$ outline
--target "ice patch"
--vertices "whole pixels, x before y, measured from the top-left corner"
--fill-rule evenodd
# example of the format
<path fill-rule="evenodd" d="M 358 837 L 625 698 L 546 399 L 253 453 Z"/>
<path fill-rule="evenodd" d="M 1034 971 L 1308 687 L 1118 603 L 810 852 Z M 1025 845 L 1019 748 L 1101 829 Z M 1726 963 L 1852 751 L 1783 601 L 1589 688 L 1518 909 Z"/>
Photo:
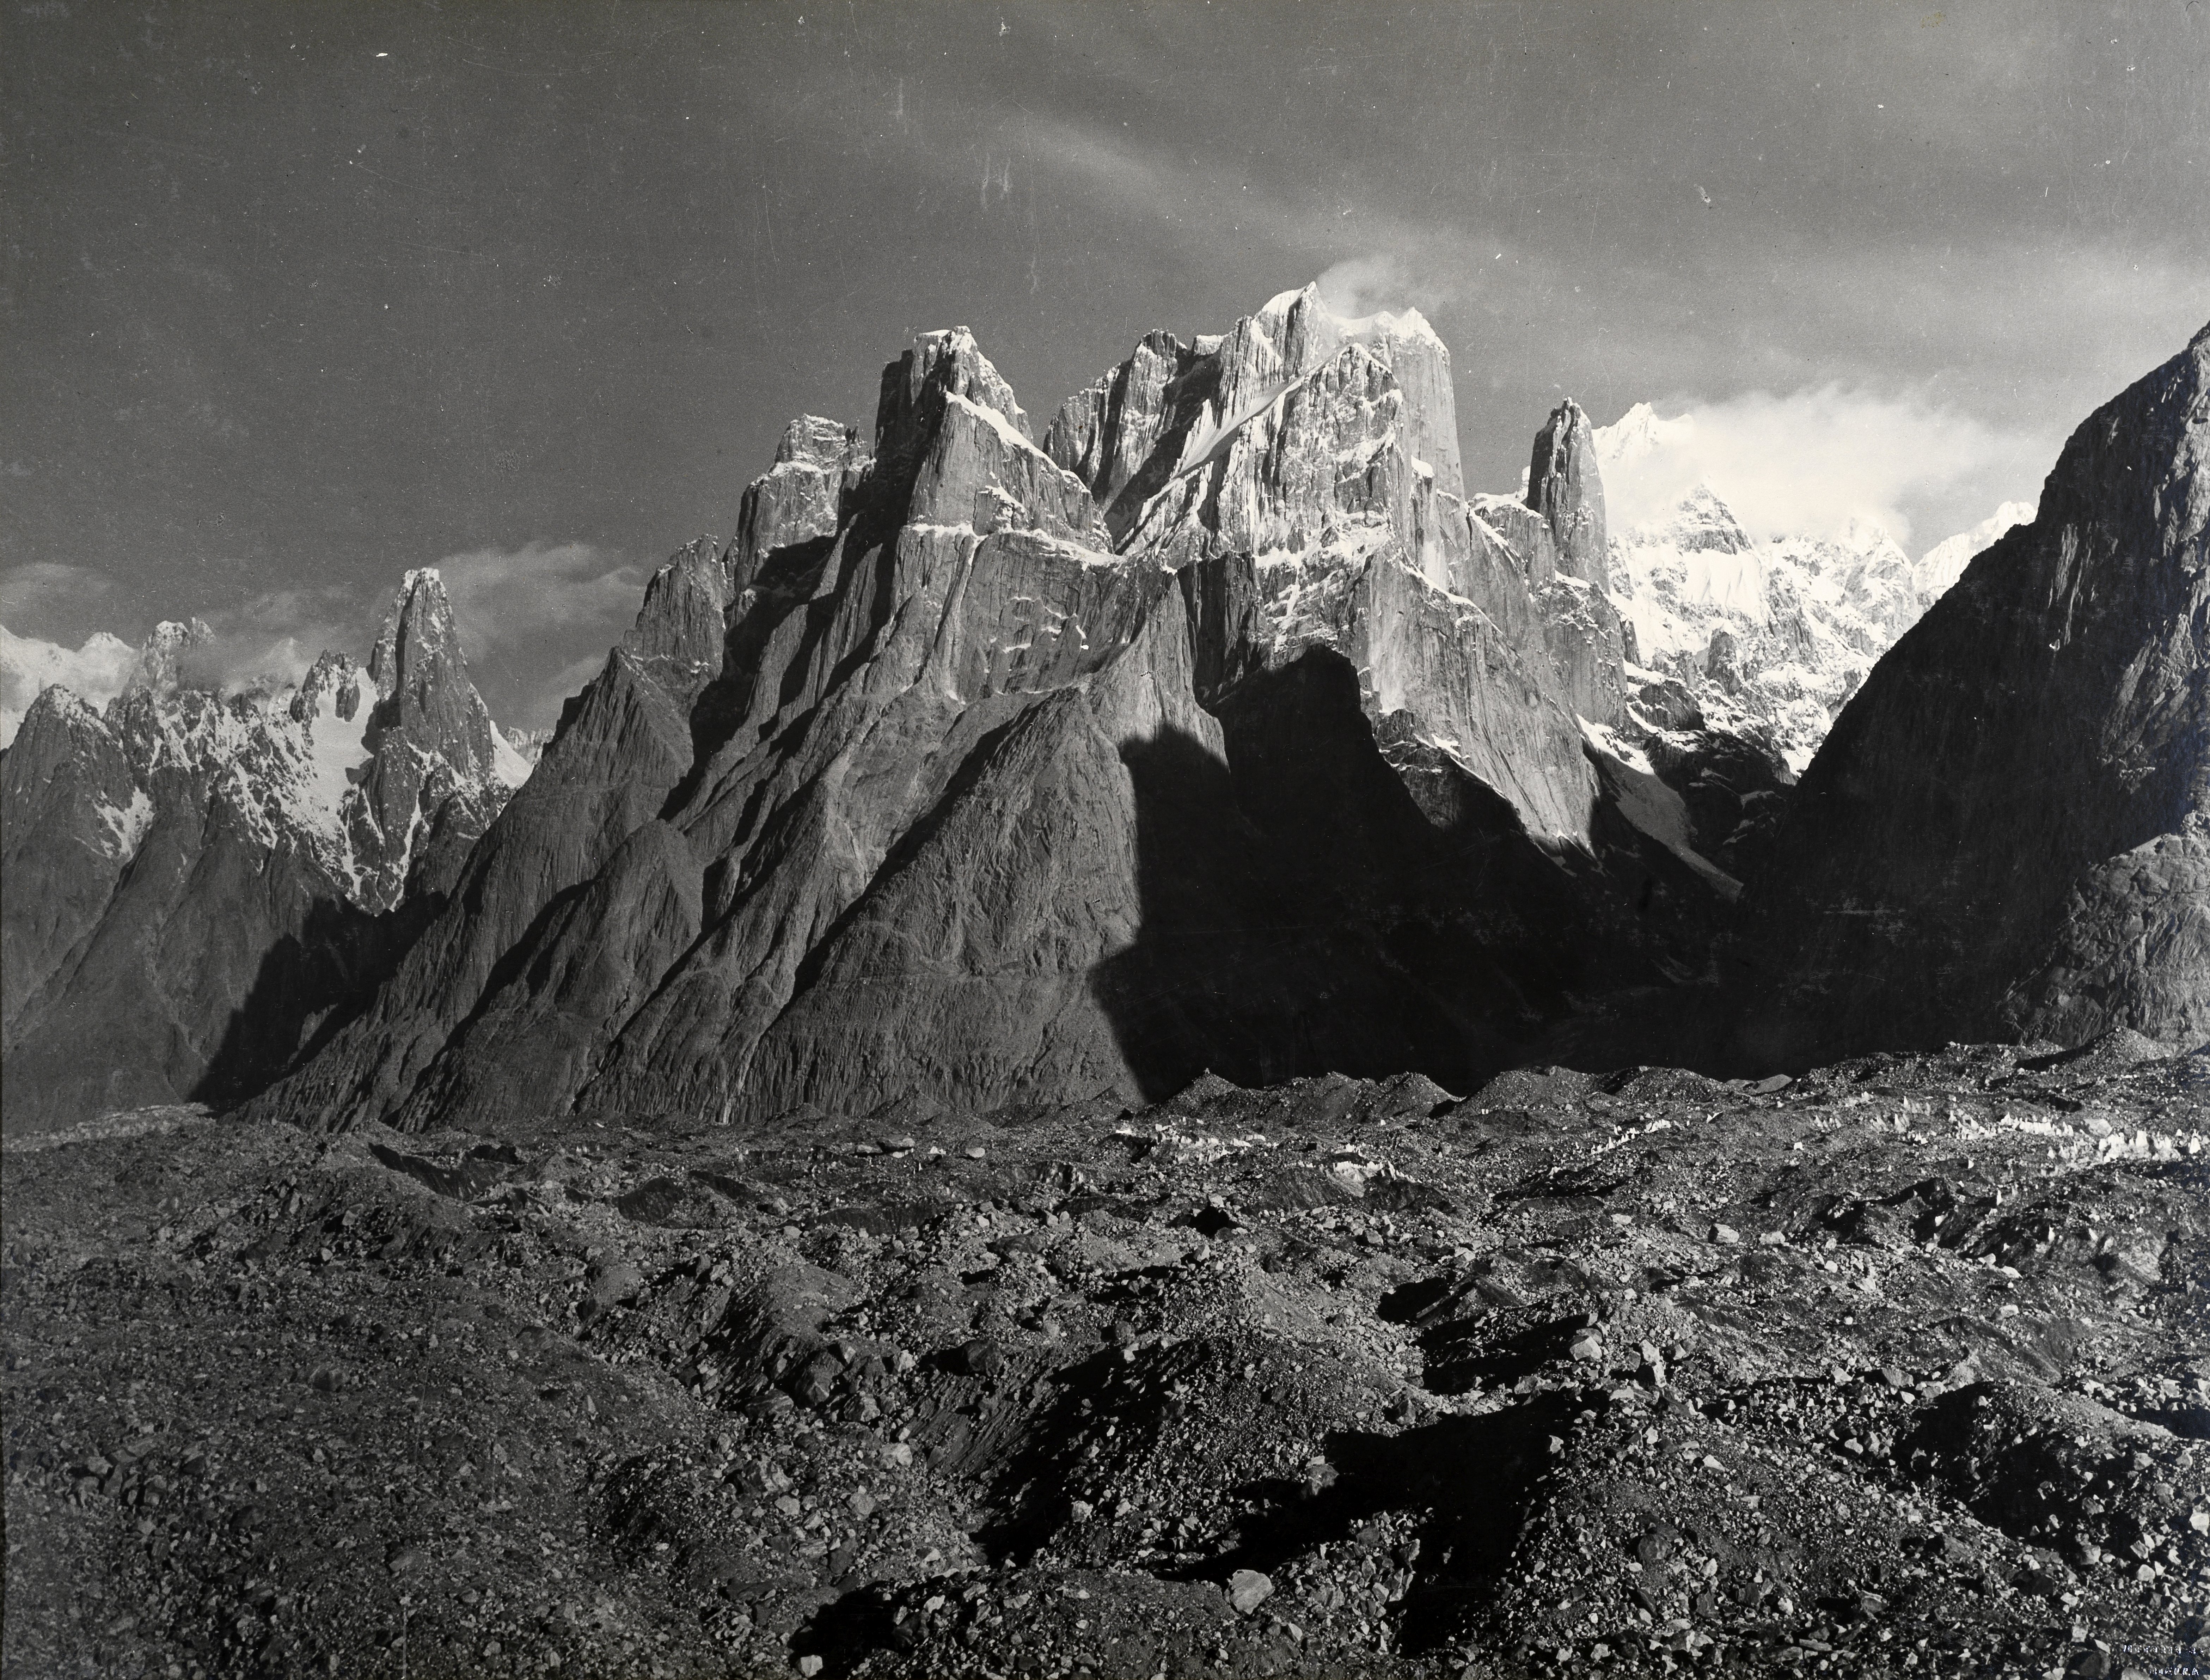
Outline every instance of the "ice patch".
<path fill-rule="evenodd" d="M 155 809 L 150 798 L 143 789 L 134 788 L 129 806 L 120 808 L 103 803 L 96 807 L 96 813 L 110 831 L 110 854 L 125 861 L 134 858 L 154 820 Z"/>

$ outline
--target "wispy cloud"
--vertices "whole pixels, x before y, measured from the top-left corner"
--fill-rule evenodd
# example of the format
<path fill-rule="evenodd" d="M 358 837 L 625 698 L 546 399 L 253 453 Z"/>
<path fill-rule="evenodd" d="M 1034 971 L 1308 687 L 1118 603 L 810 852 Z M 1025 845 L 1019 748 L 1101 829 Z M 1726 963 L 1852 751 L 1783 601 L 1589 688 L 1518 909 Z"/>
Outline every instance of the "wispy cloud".
<path fill-rule="evenodd" d="M 116 583 L 98 570 L 45 560 L 16 564 L 0 574 L 0 614 L 20 622 L 57 609 L 81 610 L 86 604 L 104 600 L 114 592 Z"/>
<path fill-rule="evenodd" d="M 250 687 L 278 687 L 299 680 L 323 650 L 350 652 L 359 658 L 366 650 L 362 613 L 352 591 L 341 587 L 266 591 L 238 605 L 207 613 L 202 620 L 214 635 L 196 647 L 184 662 L 180 674 L 191 682 L 229 692 Z"/>
<path fill-rule="evenodd" d="M 449 556 L 438 563 L 474 682 L 500 722 L 544 728 L 557 718 L 562 701 L 596 672 L 638 609 L 646 573 L 589 544 L 533 542 L 512 548 L 486 547 Z M 367 598 L 354 586 L 271 590 L 201 616 L 210 635 L 190 650 L 180 674 L 190 683 L 228 692 L 296 682 L 325 650 L 365 658 L 392 595 Z M 40 687 L 60 681 L 96 704 L 117 693 L 137 661 L 137 650 L 103 631 L 77 650 L 8 632 L 1 700 L 9 714 L 9 731 Z M 77 613 L 114 595 L 114 581 L 88 568 L 39 561 L 16 566 L 0 577 L 0 612 L 27 617 L 68 602 Z"/>
<path fill-rule="evenodd" d="M 1341 260 L 1320 273 L 1317 282 L 1322 296 L 1337 312 L 1356 317 L 1410 306 L 1430 314 L 1458 300 L 1470 283 L 1461 251 L 1454 260 L 1432 262 L 1434 237 L 1410 241 L 1408 250 L 1382 250 Z"/>
<path fill-rule="evenodd" d="M 1182 246 L 1193 261 L 1216 263 L 1224 250 L 1265 261 L 1283 286 L 1324 275 L 1323 290 L 1337 307 L 1358 314 L 1409 305 L 1427 311 L 1472 300 L 1488 288 L 1499 268 L 1516 268 L 1515 286 L 1555 280 L 1546 260 L 1507 241 L 1452 221 L 1405 215 L 1388 206 L 1386 196 L 1363 190 L 1283 191 L 1235 162 L 1160 144 L 1102 123 L 1030 112 L 997 130 L 984 144 L 998 175 L 1017 190 L 1023 174 L 1033 172 L 1048 183 L 1054 198 L 1077 195 L 1107 214 L 1149 224 L 1152 236 Z M 963 150 L 903 136 L 916 163 L 951 183 L 969 170 Z M 1005 196 L 992 188 L 983 207 Z"/>

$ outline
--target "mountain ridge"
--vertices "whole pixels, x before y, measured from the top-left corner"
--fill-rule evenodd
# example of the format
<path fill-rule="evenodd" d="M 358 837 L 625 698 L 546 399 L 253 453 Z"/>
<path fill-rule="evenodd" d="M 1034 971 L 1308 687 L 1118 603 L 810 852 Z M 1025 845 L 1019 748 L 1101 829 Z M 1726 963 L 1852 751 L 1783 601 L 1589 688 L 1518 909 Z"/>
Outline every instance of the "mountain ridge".
<path fill-rule="evenodd" d="M 0 1006 L 10 1123 L 74 1116 L 88 1104 L 239 1097 L 286 1066 L 326 1013 L 371 980 L 407 921 L 404 901 L 433 898 L 528 767 L 493 725 L 468 677 L 440 577 L 429 569 L 406 574 L 364 668 L 345 653 L 323 653 L 297 685 L 220 695 L 192 669 L 213 634 L 198 621 L 161 624 L 148 639 L 124 690 L 99 712 L 58 686 L 42 690 L 0 764 L 8 972 Z"/>
<path fill-rule="evenodd" d="M 435 571 L 408 572 L 364 665 L 326 654 L 294 690 L 221 699 L 193 684 L 204 626 L 163 625 L 106 715 L 50 689 L 4 762 L 10 893 L 8 1125 L 45 1125 L 119 1098 L 85 1077 L 98 1032 L 124 1021 L 119 1078 L 307 1123 L 423 1126 L 535 1111 L 753 1118 L 920 1101 L 981 1110 L 1042 1099 L 1154 1100 L 1209 1067 L 1253 1085 L 1308 1073 L 1420 1072 L 1462 1089 L 1531 1055 L 1607 1067 L 1645 1051 L 1717 1068 L 1782 1054 L 1781 1037 L 1731 1025 L 1799 852 L 1796 775 L 1869 668 L 1919 634 L 1918 577 L 1908 556 L 1869 523 L 1820 540 L 1755 541 L 1706 484 L 1657 528 L 1611 528 L 1602 465 L 1664 441 L 1648 409 L 1603 430 L 1567 398 L 1542 423 L 1517 494 L 1466 493 L 1458 477 L 1449 352 L 1416 314 L 1344 318 L 1306 287 L 1212 335 L 1148 334 L 1042 431 L 965 327 L 921 332 L 884 369 L 873 432 L 813 414 L 793 420 L 722 536 L 697 538 L 651 576 L 634 624 L 526 760 L 475 695 Z M 2048 973 L 2093 970 L 2113 996 L 2161 970 L 2109 930 L 2138 914 L 2149 876 L 2183 921 L 2199 894 L 2186 825 L 2137 838 L 2147 857 L 2077 882 Z M 221 952 L 206 997 L 178 1006 L 187 930 Z M 2082 1032 L 2126 1013 L 2051 1006 L 2014 1020 Z"/>

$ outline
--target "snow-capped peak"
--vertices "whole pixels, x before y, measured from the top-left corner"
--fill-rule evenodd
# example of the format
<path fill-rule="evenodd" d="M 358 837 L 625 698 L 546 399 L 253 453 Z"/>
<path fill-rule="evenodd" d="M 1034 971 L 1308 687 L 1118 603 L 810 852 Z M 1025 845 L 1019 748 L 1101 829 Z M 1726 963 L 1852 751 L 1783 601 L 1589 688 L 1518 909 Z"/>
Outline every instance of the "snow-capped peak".
<path fill-rule="evenodd" d="M 1656 451 L 1682 446 L 1693 437 L 1696 426 L 1693 415 L 1685 414 L 1671 420 L 1661 420 L 1650 402 L 1635 402 L 1611 426 L 1595 428 L 1593 438 L 1600 467 L 1609 478 L 1616 468 L 1627 468 Z"/>
<path fill-rule="evenodd" d="M 1756 546 L 1730 507 L 1706 482 L 1700 480 L 1665 514 L 1631 528 L 1624 533 L 1624 546 L 1630 551 L 1671 550 L 1684 553 L 1747 554 Z"/>
<path fill-rule="evenodd" d="M 165 620 L 158 624 L 143 647 L 138 668 L 130 686 L 160 694 L 173 692 L 186 678 L 184 668 L 190 650 L 212 642 L 214 633 L 206 624 L 196 618 L 184 622 Z"/>
<path fill-rule="evenodd" d="M 1868 514 L 1852 513 L 1831 540 L 1833 546 L 1853 556 L 1891 561 L 1908 569 L 1910 559 L 1885 526 Z"/>
<path fill-rule="evenodd" d="M 1328 305 L 1315 281 L 1304 287 L 1274 294 L 1256 313 L 1256 319 L 1265 327 L 1275 328 L 1285 322 L 1301 302 L 1331 326 L 1341 341 L 1372 347 L 1386 339 L 1400 341 L 1420 341 L 1448 355 L 1447 347 L 1420 310 L 1409 305 L 1400 311 L 1380 311 L 1363 317 L 1350 317 L 1338 313 Z"/>
<path fill-rule="evenodd" d="M 1706 716 L 1724 723 L 1764 727 L 1792 763 L 1807 760 L 1863 676 L 1981 548 L 2030 510 L 2009 504 L 1991 520 L 1930 552 L 1916 567 L 1881 519 L 1861 512 L 1832 530 L 1750 535 L 1714 486 L 1699 480 L 1663 513 L 1631 527 L 1611 547 L 1611 577 L 1621 609 L 1633 627 L 1639 664 L 1685 682 Z M 1692 417 L 1663 420 L 1648 404 L 1636 404 L 1614 426 L 1597 432 L 1600 460 L 1627 479 L 1641 456 L 1671 446 L 1694 424 Z M 1715 653 L 1715 638 L 1728 638 L 1728 657 Z"/>
<path fill-rule="evenodd" d="M 376 912 L 391 908 L 405 892 L 416 838 L 442 821 L 452 833 L 477 833 L 530 772 L 527 760 L 495 727 L 469 679 L 440 577 L 434 567 L 408 571 L 392 601 L 366 669 L 348 654 L 325 651 L 296 684 L 274 680 L 231 692 L 194 680 L 190 658 L 214 633 L 198 621 L 162 623 L 139 650 L 92 642 L 75 662 L 93 670 L 130 668 L 95 725 L 124 781 L 106 801 L 116 844 L 135 845 L 155 809 L 220 799 L 262 845 L 292 845 L 352 903 Z M 70 715 L 47 703 L 59 722 Z"/>
<path fill-rule="evenodd" d="M 1971 561 L 2014 527 L 2032 523 L 2037 516 L 2037 505 L 2032 502 L 2007 501 L 1993 514 L 1969 529 L 1946 539 L 1928 549 L 1912 566 L 1917 589 L 1929 602 L 1947 591 L 1957 581 Z"/>

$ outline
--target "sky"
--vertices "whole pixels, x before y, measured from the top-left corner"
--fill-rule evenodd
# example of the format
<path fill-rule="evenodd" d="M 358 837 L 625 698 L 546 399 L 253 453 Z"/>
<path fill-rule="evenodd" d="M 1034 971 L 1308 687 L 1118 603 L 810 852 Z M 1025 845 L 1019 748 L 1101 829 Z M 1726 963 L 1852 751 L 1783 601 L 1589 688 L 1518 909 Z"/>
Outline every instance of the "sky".
<path fill-rule="evenodd" d="M 1509 3 L 927 4 L 129 3 L 0 0 L 0 624 L 59 656 L 101 632 L 136 643 L 161 618 L 205 617 L 245 671 L 301 664 L 325 644 L 360 653 L 407 568 L 444 566 L 479 684 L 501 722 L 545 725 L 633 613 L 649 569 L 700 531 L 726 535 L 787 419 L 808 411 L 870 426 L 879 370 L 917 330 L 968 323 L 1038 423 L 1153 328 L 1219 332 L 1276 292 L 1317 279 L 1340 309 L 1417 306 L 1451 346 L 1468 484 L 1512 489 L 1548 408 L 1570 394 L 1603 424 L 1641 400 L 1766 459 L 1768 518 L 1824 517 L 1842 499 L 1882 517 L 1913 553 L 2036 491 L 2065 436 L 2092 408 L 2178 350 L 2210 311 L 2210 3 L 1968 4 Z"/>

